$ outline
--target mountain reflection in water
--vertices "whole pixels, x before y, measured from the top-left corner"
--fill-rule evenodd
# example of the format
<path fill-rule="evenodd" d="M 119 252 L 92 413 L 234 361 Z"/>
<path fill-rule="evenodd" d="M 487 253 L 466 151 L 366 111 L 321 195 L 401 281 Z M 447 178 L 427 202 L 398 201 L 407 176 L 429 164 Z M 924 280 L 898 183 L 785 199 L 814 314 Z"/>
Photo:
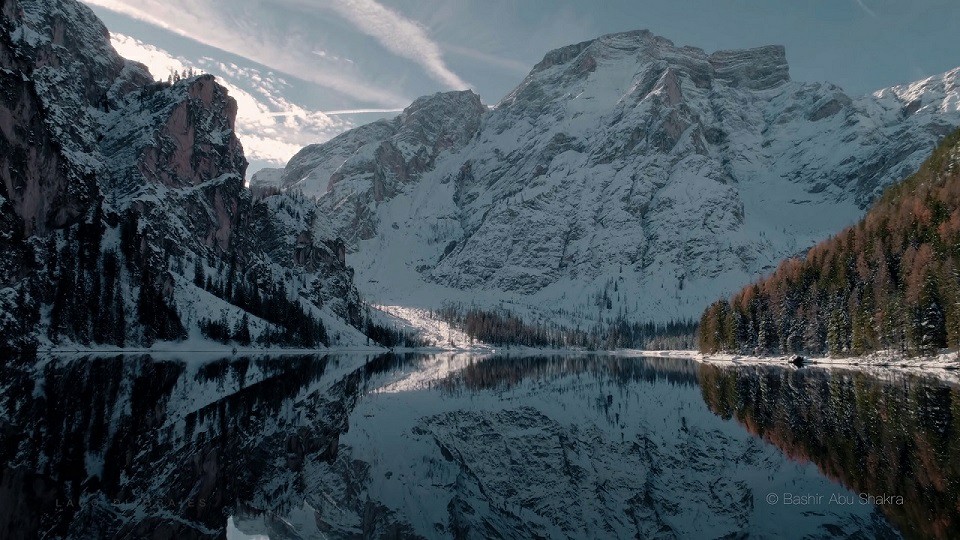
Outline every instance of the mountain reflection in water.
<path fill-rule="evenodd" d="M 903 376 L 880 379 L 865 374 L 773 367 L 721 367 L 682 360 L 583 355 L 529 356 L 355 355 L 155 358 L 143 356 L 7 359 L 0 365 L 0 451 L 4 464 L 0 486 L 0 538 L 223 538 L 229 520 L 230 532 L 284 538 L 341 537 L 652 537 L 789 536 L 950 537 L 959 511 L 956 415 L 960 412 L 957 388 L 934 380 Z M 768 502 L 769 495 L 820 494 L 849 497 L 853 504 Z M 859 504 L 859 493 L 901 495 L 904 504 Z"/>

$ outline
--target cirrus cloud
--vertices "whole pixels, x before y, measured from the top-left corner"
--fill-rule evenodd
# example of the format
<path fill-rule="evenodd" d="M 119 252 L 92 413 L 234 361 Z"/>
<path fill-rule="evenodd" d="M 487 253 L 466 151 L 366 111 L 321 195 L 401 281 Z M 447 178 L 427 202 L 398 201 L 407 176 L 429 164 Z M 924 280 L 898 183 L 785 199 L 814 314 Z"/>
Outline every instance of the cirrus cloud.
<path fill-rule="evenodd" d="M 290 101 L 284 94 L 290 84 L 276 75 L 204 57 L 192 59 L 174 56 L 169 52 L 126 35 L 113 33 L 110 42 L 121 56 L 143 63 L 158 80 L 165 79 L 169 73 L 193 69 L 214 75 L 238 103 L 236 132 L 243 145 L 247 159 L 272 166 L 283 166 L 289 158 L 306 145 L 325 141 L 354 126 L 352 119 L 342 119 L 342 115 L 357 112 L 394 112 L 388 109 L 325 112 L 308 109 Z"/>
<path fill-rule="evenodd" d="M 406 58 L 422 66 L 434 79 L 450 88 L 459 90 L 469 88 L 468 84 L 445 65 L 439 45 L 430 39 L 425 30 L 421 26 L 373 0 L 330 0 L 326 2 L 309 2 L 310 5 L 329 8 L 345 19 L 349 21 L 359 30 L 374 38 L 385 48 L 396 55 Z M 303 4 L 305 0 L 286 0 Z"/>
<path fill-rule="evenodd" d="M 87 4 L 103 8 L 139 20 L 198 42 L 242 57 L 267 67 L 335 91 L 342 95 L 377 106 L 398 107 L 410 103 L 410 98 L 392 91 L 385 85 L 372 82 L 356 69 L 346 69 L 342 62 L 332 64 L 318 59 L 309 45 L 310 32 L 291 23 L 290 32 L 280 33 L 258 23 L 258 18 L 266 18 L 269 14 L 259 2 L 249 1 L 225 2 L 221 0 L 84 0 Z"/>

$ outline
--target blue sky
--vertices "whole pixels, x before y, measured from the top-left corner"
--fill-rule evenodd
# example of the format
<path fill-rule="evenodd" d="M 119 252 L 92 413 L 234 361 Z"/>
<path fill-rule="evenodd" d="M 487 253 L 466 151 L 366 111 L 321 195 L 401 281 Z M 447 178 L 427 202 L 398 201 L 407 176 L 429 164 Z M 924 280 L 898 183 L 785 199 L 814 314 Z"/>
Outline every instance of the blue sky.
<path fill-rule="evenodd" d="M 831 81 L 854 95 L 923 78 L 960 66 L 956 30 L 960 21 L 960 3 L 955 0 L 766 0 L 483 0 L 84 0 L 106 22 L 121 53 L 147 63 L 158 77 L 171 67 L 188 66 L 212 73 L 229 83 L 241 106 L 242 139 L 255 168 L 283 162 L 298 146 L 323 140 L 351 127 L 392 112 L 344 113 L 338 111 L 400 109 L 418 96 L 448 89 L 471 88 L 492 105 L 523 79 L 528 69 L 550 49 L 613 32 L 646 28 L 677 43 L 712 50 L 775 44 L 785 44 L 792 78 L 805 81 Z"/>

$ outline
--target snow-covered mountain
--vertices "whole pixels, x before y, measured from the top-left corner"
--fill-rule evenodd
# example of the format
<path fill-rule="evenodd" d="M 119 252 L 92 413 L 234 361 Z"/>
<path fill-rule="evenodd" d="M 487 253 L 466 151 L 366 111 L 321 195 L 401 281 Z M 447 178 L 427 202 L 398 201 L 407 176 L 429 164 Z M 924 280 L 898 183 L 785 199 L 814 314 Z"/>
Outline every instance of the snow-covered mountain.
<path fill-rule="evenodd" d="M 834 84 L 791 81 L 782 46 L 710 53 L 677 45 L 646 30 L 609 35 L 549 52 L 516 89 L 489 111 L 470 92 L 439 94 L 419 99 L 398 118 L 359 127 L 325 143 L 304 148 L 288 164 L 279 179 L 285 189 L 316 197 L 325 220 L 321 232 L 348 239 L 348 263 L 357 269 L 359 288 L 379 303 L 428 307 L 451 301 L 506 307 L 528 313 L 565 313 L 576 320 L 617 317 L 653 321 L 696 316 L 707 303 L 770 270 L 782 257 L 799 252 L 856 220 L 882 188 L 910 174 L 943 136 L 960 124 L 960 70 L 865 96 L 849 96 Z"/>
<path fill-rule="evenodd" d="M 3 0 L 0 39 L 0 220 L 0 331 L 1 345 L 72 344 L 148 345 L 156 340 L 200 337 L 202 327 L 210 338 L 234 333 L 242 341 L 262 339 L 274 343 L 360 342 L 360 301 L 338 241 L 312 235 L 316 207 L 297 196 L 283 195 L 255 198 L 243 185 L 247 163 L 234 129 L 238 105 L 210 75 L 190 77 L 171 84 L 155 82 L 143 66 L 123 59 L 111 48 L 108 31 L 87 7 L 74 0 Z"/>

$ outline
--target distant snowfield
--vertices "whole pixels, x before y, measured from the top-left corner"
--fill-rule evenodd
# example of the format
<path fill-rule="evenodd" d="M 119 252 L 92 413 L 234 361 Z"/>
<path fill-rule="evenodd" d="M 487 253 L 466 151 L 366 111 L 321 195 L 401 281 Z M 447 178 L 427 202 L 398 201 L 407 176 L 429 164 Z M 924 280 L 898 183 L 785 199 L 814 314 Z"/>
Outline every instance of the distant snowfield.
<path fill-rule="evenodd" d="M 436 347 L 446 350 L 490 350 L 487 345 L 475 341 L 462 331 L 455 328 L 446 322 L 431 316 L 429 310 L 410 307 L 382 305 L 372 305 L 372 307 L 391 317 L 392 322 L 398 323 L 401 329 L 417 331 L 421 338 L 433 343 Z"/>

